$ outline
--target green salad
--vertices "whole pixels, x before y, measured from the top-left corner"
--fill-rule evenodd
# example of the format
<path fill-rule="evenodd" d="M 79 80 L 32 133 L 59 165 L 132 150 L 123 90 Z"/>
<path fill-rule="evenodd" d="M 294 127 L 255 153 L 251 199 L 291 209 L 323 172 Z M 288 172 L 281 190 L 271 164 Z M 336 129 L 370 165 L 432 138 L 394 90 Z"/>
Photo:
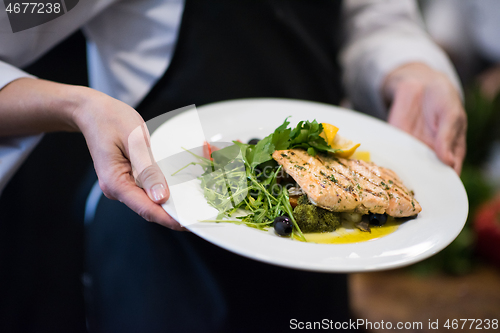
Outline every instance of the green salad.
<path fill-rule="evenodd" d="M 288 117 L 274 132 L 261 140 L 254 139 L 247 143 L 236 141 L 231 145 L 219 150 L 213 149 L 209 144 L 205 143 L 205 157 L 189 152 L 199 160 L 189 164 L 182 169 L 194 164 L 200 165 L 204 170 L 203 174 L 199 177 L 204 194 L 208 203 L 218 210 L 218 214 L 215 220 L 205 220 L 209 222 L 231 222 L 265 230 L 273 226 L 277 234 L 283 236 L 289 236 L 294 235 L 305 242 L 305 238 L 295 216 L 290 200 L 289 190 L 292 179 L 286 179 L 286 174 L 272 157 L 273 151 L 297 148 L 301 148 L 307 151 L 309 155 L 314 156 L 319 152 L 337 152 L 320 135 L 323 131 L 323 125 L 315 120 L 299 122 L 295 128 L 289 128 Z"/>

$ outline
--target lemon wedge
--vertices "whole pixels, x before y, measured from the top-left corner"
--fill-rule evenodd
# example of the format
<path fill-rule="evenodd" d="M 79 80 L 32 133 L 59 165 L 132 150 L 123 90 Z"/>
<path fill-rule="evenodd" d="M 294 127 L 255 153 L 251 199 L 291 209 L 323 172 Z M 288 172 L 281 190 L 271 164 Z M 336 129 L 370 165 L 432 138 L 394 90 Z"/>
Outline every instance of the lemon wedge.
<path fill-rule="evenodd" d="M 360 145 L 359 143 L 355 143 L 348 139 L 344 138 L 337 134 L 339 128 L 333 125 L 326 123 L 321 123 L 323 127 L 323 132 L 319 135 L 324 138 L 328 145 L 334 149 L 339 149 L 334 155 L 345 158 L 349 158 L 356 150 Z M 367 151 L 368 155 L 369 160 L 369 154 Z"/>
<path fill-rule="evenodd" d="M 370 162 L 371 160 L 370 152 L 368 151 L 362 151 L 356 150 L 352 156 L 350 157 L 353 159 L 361 160 L 366 162 Z"/>
<path fill-rule="evenodd" d="M 326 123 L 321 123 L 323 127 L 323 132 L 321 132 L 320 136 L 324 138 L 327 143 L 327 144 L 331 146 L 337 133 L 339 129 L 339 128 L 333 125 Z"/>
<path fill-rule="evenodd" d="M 344 138 L 337 134 L 334 139 L 332 143 L 329 145 L 334 149 L 338 149 L 338 151 L 334 154 L 340 157 L 347 158 L 348 158 L 352 155 L 353 155 L 356 150 L 360 145 L 359 143 L 355 143 L 351 140 Z"/>

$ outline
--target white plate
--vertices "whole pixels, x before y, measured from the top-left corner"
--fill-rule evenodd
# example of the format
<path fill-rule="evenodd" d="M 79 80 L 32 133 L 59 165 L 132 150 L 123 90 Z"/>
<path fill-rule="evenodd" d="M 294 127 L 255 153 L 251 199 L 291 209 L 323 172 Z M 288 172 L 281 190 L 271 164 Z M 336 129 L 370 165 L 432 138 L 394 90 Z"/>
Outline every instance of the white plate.
<path fill-rule="evenodd" d="M 373 161 L 396 172 L 408 188 L 413 189 L 423 209 L 418 217 L 403 224 L 393 233 L 381 238 L 366 242 L 347 244 L 319 244 L 305 243 L 275 236 L 272 232 L 266 232 L 240 225 L 221 223 L 196 222 L 215 216 L 216 212 L 205 200 L 197 179 L 176 184 L 170 178 L 171 171 L 166 172 L 172 194 L 164 209 L 191 231 L 204 239 L 232 252 L 267 263 L 298 269 L 327 272 L 353 272 L 370 271 L 394 268 L 412 264 L 435 254 L 452 242 L 463 228 L 468 214 L 468 201 L 465 190 L 459 178 L 451 168 L 440 162 L 433 151 L 416 139 L 384 122 L 357 112 L 323 104 L 302 101 L 279 99 L 248 99 L 216 103 L 184 112 L 165 122 L 152 135 L 153 154 L 157 160 L 168 158 L 182 151 L 181 147 L 190 149 L 201 145 L 205 137 L 210 141 L 230 141 L 238 139 L 245 143 L 252 138 L 265 138 L 290 115 L 291 126 L 302 120 L 314 120 L 333 124 L 340 128 L 339 134 L 361 144 L 360 150 L 369 150 Z M 191 179 L 201 171 L 195 167 L 190 167 L 181 173 L 191 173 Z M 177 213 L 179 209 L 190 211 L 179 218 Z"/>

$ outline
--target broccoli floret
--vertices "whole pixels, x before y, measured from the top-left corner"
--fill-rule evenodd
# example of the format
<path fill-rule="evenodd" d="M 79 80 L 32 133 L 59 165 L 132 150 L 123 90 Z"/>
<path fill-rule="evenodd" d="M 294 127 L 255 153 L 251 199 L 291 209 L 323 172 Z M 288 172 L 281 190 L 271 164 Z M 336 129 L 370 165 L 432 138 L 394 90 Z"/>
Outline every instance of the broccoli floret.
<path fill-rule="evenodd" d="M 317 208 L 319 215 L 320 220 L 324 226 L 324 231 L 330 232 L 336 230 L 341 224 L 340 216 L 339 213 L 337 213 L 321 208 L 317 207 Z"/>
<path fill-rule="evenodd" d="M 303 195 L 298 199 L 297 204 L 300 205 L 312 205 L 312 204 L 309 199 L 307 195 Z"/>
<path fill-rule="evenodd" d="M 294 210 L 294 216 L 301 231 L 305 233 L 318 232 L 332 232 L 340 226 L 340 219 L 338 214 L 316 206 L 310 203 L 306 195 L 298 199 L 298 204 Z"/>

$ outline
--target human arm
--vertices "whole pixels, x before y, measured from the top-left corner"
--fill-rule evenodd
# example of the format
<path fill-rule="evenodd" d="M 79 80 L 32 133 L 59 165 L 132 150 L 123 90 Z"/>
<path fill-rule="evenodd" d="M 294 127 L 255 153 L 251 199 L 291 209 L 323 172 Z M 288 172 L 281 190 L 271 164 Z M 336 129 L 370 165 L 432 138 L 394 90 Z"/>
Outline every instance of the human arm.
<path fill-rule="evenodd" d="M 92 157 L 101 188 L 107 197 L 120 200 L 147 220 L 156 222 L 176 230 L 183 229 L 158 205 L 168 200 L 168 188 L 162 174 L 155 164 L 141 163 L 149 157 L 147 150 L 131 149 L 129 136 L 137 128 L 141 128 L 144 122 L 138 113 L 128 105 L 90 88 L 66 85 L 32 78 L 19 78 L 6 85 L 0 92 L 0 136 L 26 135 L 52 131 L 81 131 L 85 137 Z M 139 172 L 139 179 L 146 191 L 138 187 L 135 182 L 130 160 Z M 162 184 L 165 192 L 151 190 L 157 184 Z M 146 147 L 145 141 L 141 147 Z"/>
<path fill-rule="evenodd" d="M 344 81 L 349 97 L 357 109 L 387 120 L 392 124 L 408 132 L 427 144 L 436 151 L 437 156 L 445 163 L 451 166 L 459 173 L 465 153 L 465 134 L 466 124 L 465 113 L 461 104 L 461 89 L 456 75 L 446 55 L 430 39 L 422 28 L 416 5 L 413 1 L 395 1 L 357 0 L 346 2 L 344 16 L 346 20 L 347 40 L 341 59 L 345 71 Z"/>
<path fill-rule="evenodd" d="M 444 74 L 434 70 L 422 63 L 412 63 L 399 67 L 386 76 L 383 86 L 383 93 L 387 100 L 391 101 L 388 119 L 389 123 L 411 134 L 422 141 L 434 150 L 439 158 L 446 164 L 450 166 L 459 174 L 465 157 L 466 149 L 466 137 L 467 119 L 461 101 L 459 93 Z"/>
<path fill-rule="evenodd" d="M 0 197 L 4 188 L 20 166 L 39 142 L 43 136 L 41 133 L 36 135 L 25 136 L 5 137 L 0 136 Z M 4 62 L 0 61 L 0 89 L 12 81 L 24 77 L 32 77 L 32 76 L 16 67 Z"/>

